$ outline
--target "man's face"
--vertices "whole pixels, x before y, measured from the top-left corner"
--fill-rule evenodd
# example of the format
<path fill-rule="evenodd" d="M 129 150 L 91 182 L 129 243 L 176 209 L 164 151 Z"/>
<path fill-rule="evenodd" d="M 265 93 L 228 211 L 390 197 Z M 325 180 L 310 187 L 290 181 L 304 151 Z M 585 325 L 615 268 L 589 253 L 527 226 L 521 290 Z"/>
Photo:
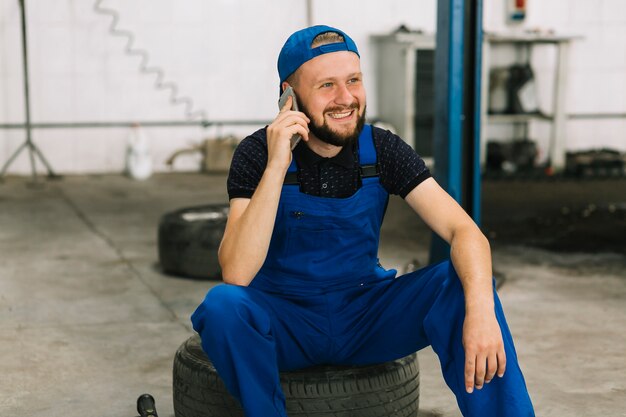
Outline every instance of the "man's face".
<path fill-rule="evenodd" d="M 365 121 L 366 99 L 363 83 L 359 57 L 348 50 L 321 55 L 305 63 L 298 69 L 297 82 L 294 88 L 301 109 L 311 120 L 309 127 L 314 136 L 327 143 L 337 146 L 343 146 L 357 139 Z"/>

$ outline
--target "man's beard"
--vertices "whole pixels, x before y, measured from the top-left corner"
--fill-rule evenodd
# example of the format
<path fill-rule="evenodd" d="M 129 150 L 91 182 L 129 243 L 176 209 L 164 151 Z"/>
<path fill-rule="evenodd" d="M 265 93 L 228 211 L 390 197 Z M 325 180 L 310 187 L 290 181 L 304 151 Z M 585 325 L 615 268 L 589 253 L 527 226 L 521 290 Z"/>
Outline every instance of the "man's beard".
<path fill-rule="evenodd" d="M 358 118 L 355 128 L 351 133 L 345 134 L 341 134 L 331 129 L 325 119 L 322 125 L 317 124 L 308 109 L 301 103 L 299 103 L 300 110 L 307 115 L 311 121 L 308 126 L 311 133 L 322 141 L 331 145 L 342 147 L 348 144 L 355 142 L 358 138 L 363 128 L 365 121 L 366 107 L 363 108 L 363 114 L 358 116 L 359 105 L 356 103 L 347 108 L 355 111 Z M 332 111 L 335 109 L 324 110 L 325 112 Z M 340 111 L 345 109 L 336 109 Z"/>

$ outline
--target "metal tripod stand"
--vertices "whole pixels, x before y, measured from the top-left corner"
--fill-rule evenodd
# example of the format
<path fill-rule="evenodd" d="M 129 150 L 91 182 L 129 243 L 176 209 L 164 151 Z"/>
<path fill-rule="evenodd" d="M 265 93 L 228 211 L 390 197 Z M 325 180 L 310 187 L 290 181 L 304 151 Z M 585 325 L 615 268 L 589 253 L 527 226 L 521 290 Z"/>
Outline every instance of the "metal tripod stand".
<path fill-rule="evenodd" d="M 0 181 L 1 181 L 10 165 L 21 152 L 21 151 L 28 148 L 30 159 L 33 182 L 37 181 L 36 161 L 35 156 L 39 157 L 47 169 L 49 178 L 60 178 L 54 172 L 41 151 L 32 140 L 31 133 L 30 104 L 28 66 L 27 41 L 25 5 L 24 0 L 19 0 L 21 11 L 22 42 L 23 58 L 25 105 L 25 109 L 26 121 L 25 125 L 26 133 L 26 140 L 11 156 L 6 162 L 0 172 Z"/>

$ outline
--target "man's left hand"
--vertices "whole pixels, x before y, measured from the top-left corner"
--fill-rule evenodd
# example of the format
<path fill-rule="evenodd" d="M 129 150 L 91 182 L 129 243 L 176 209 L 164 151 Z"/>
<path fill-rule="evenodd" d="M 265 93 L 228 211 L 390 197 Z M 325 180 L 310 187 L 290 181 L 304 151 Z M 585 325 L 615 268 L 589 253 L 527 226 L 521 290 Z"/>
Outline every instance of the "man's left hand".
<path fill-rule="evenodd" d="M 497 373 L 498 377 L 503 377 L 506 365 L 506 360 L 501 331 L 494 312 L 467 312 L 463 328 L 463 344 L 465 351 L 465 385 L 468 393 L 472 393 L 474 388 L 481 389 L 484 383 L 489 383 Z"/>

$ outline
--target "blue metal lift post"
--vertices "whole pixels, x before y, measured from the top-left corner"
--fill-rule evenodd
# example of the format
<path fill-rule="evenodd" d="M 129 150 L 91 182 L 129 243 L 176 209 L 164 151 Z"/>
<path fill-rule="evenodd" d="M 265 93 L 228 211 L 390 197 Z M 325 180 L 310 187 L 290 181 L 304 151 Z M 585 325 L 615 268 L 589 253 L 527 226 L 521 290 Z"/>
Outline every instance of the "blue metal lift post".
<path fill-rule="evenodd" d="M 438 0 L 436 45 L 435 58 L 435 111 L 434 144 L 435 178 L 439 183 L 468 213 L 480 226 L 481 191 L 480 154 L 480 129 L 482 26 L 482 0 Z M 433 263 L 449 258 L 450 252 L 449 245 L 433 233 L 429 262 Z"/>

